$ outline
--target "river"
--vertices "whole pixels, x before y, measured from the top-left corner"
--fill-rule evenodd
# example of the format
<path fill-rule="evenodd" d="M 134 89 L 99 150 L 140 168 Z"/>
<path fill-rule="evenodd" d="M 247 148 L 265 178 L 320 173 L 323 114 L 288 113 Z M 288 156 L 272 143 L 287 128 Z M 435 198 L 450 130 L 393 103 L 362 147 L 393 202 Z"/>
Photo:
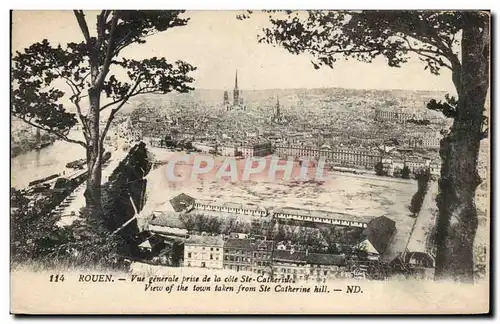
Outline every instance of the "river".
<path fill-rule="evenodd" d="M 35 150 L 23 153 L 11 159 L 11 187 L 18 189 L 26 188 L 31 181 L 55 174 L 64 172 L 66 170 L 65 165 L 69 162 L 85 157 L 85 149 L 80 145 L 63 141 L 57 141 L 52 144 L 40 150 Z M 70 138 L 78 139 L 83 136 L 74 131 L 69 134 Z"/>

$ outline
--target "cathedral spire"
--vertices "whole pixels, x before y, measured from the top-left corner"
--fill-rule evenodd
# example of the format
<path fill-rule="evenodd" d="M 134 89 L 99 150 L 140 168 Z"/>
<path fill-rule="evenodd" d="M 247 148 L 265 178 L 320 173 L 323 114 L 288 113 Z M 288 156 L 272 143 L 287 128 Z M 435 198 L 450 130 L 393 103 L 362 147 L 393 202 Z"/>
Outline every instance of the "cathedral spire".
<path fill-rule="evenodd" d="M 277 95 L 276 108 L 276 114 L 278 118 L 280 115 L 280 106 L 279 99 L 279 95 Z"/>
<path fill-rule="evenodd" d="M 238 74 L 236 69 L 235 82 L 235 86 L 233 92 L 233 105 L 235 106 L 239 106 L 240 104 L 240 92 L 238 88 Z"/>
<path fill-rule="evenodd" d="M 236 69 L 235 82 L 235 88 L 237 91 L 238 87 L 238 72 Z"/>

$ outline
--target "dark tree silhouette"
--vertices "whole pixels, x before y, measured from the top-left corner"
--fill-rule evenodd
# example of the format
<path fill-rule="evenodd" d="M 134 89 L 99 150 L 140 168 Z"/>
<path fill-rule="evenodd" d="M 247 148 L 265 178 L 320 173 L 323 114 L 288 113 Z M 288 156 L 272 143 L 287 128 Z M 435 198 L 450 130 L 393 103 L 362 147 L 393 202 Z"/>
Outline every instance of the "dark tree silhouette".
<path fill-rule="evenodd" d="M 408 166 L 406 164 L 401 171 L 401 178 L 406 179 L 410 179 L 410 170 Z"/>
<path fill-rule="evenodd" d="M 425 70 L 438 75 L 443 68 L 451 70 L 453 82 L 458 96 L 455 107 L 430 105 L 454 120 L 453 125 L 442 141 L 440 152 L 442 162 L 437 203 L 439 212 L 436 241 L 437 247 L 436 278 L 450 277 L 462 281 L 473 281 L 473 245 L 478 223 L 475 202 L 475 191 L 481 180 L 477 171 L 477 163 L 480 140 L 486 136 L 484 110 L 489 83 L 490 35 L 490 12 L 468 11 L 310 11 L 306 12 L 274 11 L 269 13 L 270 26 L 264 29 L 259 41 L 282 47 L 293 54 L 307 53 L 313 57 L 312 63 L 316 69 L 324 66 L 333 67 L 337 60 L 353 58 L 365 62 L 370 62 L 378 56 L 386 57 L 389 67 L 399 67 L 410 59 L 412 53 L 425 63 Z M 250 14 L 245 14 L 237 18 L 244 18 Z"/>
<path fill-rule="evenodd" d="M 179 18 L 182 11 L 130 11 L 104 10 L 99 13 L 94 23 L 87 22 L 84 12 L 80 10 L 74 10 L 75 21 L 80 28 L 84 39 L 62 45 L 53 46 L 45 39 L 13 54 L 11 113 L 30 125 L 46 131 L 66 141 L 83 146 L 86 150 L 88 170 L 87 188 L 85 194 L 87 210 L 92 217 L 99 218 L 101 214 L 101 175 L 104 139 L 115 116 L 130 98 L 138 95 L 150 93 L 186 92 L 192 89 L 187 85 L 194 80 L 187 74 L 196 68 L 180 60 L 171 64 L 163 58 L 154 57 L 149 59 L 139 60 L 129 59 L 122 56 L 122 51 L 130 45 L 146 43 L 146 37 L 172 28 L 187 25 L 188 19 Z M 64 91 L 56 87 L 63 81 L 71 92 L 69 98 L 77 113 L 69 112 L 61 100 L 66 95 Z M 82 126 L 84 141 L 68 137 L 69 130 L 78 123 Z M 103 129 L 99 128 L 103 111 L 111 109 Z M 118 80 L 118 74 L 128 75 L 122 81 Z M 96 26 L 95 32 L 91 33 L 89 26 Z M 107 101 L 100 102 L 103 94 Z"/>
<path fill-rule="evenodd" d="M 387 173 L 384 169 L 382 162 L 377 162 L 375 165 L 375 169 L 376 175 L 380 176 L 384 176 L 388 174 Z"/>

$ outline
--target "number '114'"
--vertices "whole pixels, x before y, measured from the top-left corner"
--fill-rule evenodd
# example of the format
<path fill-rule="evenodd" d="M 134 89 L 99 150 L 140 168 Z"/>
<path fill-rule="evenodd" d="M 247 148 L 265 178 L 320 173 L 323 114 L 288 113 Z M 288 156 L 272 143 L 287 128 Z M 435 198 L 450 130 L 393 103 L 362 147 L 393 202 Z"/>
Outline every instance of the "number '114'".
<path fill-rule="evenodd" d="M 53 275 L 53 274 L 49 276 L 49 281 L 52 282 L 63 282 L 64 280 L 64 276 L 63 274 L 59 275 L 60 274 Z"/>

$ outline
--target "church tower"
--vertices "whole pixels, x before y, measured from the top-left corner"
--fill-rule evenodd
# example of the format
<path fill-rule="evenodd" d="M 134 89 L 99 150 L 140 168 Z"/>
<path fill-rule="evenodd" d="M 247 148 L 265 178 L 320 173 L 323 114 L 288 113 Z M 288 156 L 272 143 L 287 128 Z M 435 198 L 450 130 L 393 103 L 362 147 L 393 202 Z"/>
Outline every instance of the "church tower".
<path fill-rule="evenodd" d="M 278 118 L 279 118 L 281 114 L 280 109 L 279 96 L 277 95 L 276 109 L 275 113 L 275 117 Z"/>
<path fill-rule="evenodd" d="M 228 111 L 230 106 L 229 97 L 228 91 L 224 91 L 223 103 L 223 107 Z"/>
<path fill-rule="evenodd" d="M 233 92 L 233 104 L 234 106 L 238 106 L 240 104 L 238 84 L 238 78 L 237 69 L 236 71 L 235 80 L 235 84 Z"/>

